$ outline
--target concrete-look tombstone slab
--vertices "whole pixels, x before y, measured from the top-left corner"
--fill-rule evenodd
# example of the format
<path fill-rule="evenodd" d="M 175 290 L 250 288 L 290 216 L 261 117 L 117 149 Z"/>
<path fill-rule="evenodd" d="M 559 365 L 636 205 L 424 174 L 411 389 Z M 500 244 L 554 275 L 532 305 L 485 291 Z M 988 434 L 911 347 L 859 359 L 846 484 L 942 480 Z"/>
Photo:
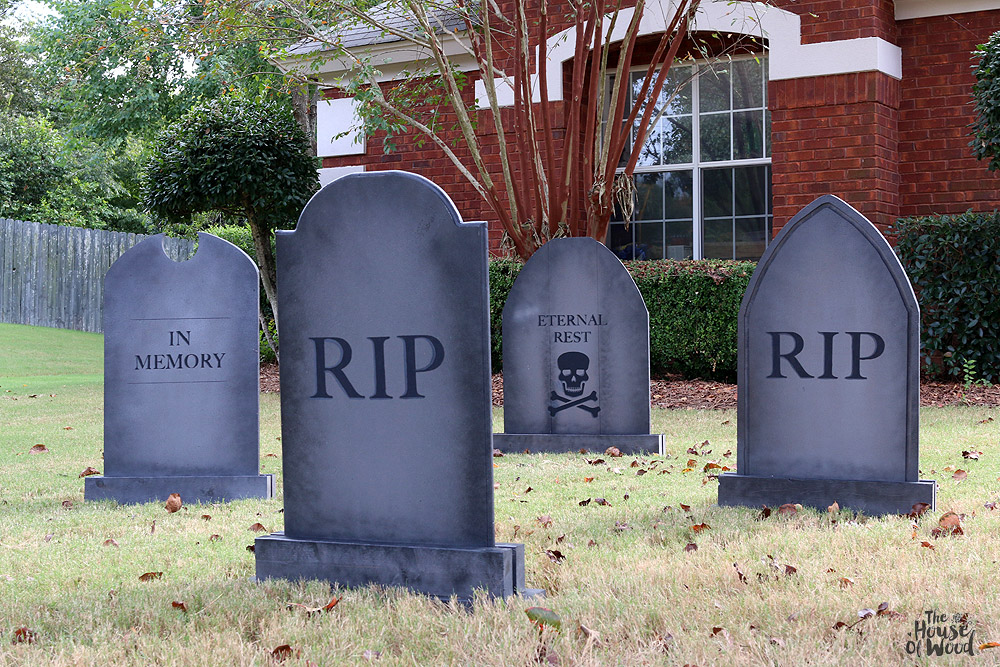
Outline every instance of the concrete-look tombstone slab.
<path fill-rule="evenodd" d="M 163 234 L 147 238 L 122 255 L 106 273 L 104 308 L 105 358 L 105 396 L 104 475 L 85 478 L 85 500 L 113 499 L 125 504 L 163 500 L 175 492 L 187 503 L 247 498 L 271 498 L 274 494 L 274 475 L 259 475 L 259 402 L 258 271 L 253 261 L 237 247 L 217 237 L 200 232 L 198 250 L 188 261 L 175 262 L 163 253 Z"/>
<path fill-rule="evenodd" d="M 284 500 L 285 532 L 256 538 L 257 578 L 322 579 L 348 586 L 397 585 L 442 598 L 471 599 L 476 588 L 501 598 L 524 591 L 524 546 L 494 543 L 486 225 L 462 222 L 448 195 L 427 179 L 410 173 L 390 171 L 345 176 L 322 188 L 304 208 L 295 231 L 277 232 Z"/>
<path fill-rule="evenodd" d="M 912 287 L 888 243 L 868 220 L 836 196 L 823 196 L 804 209 L 785 226 L 765 252 L 749 284 L 739 312 L 737 472 L 720 475 L 719 504 L 753 506 L 797 503 L 822 509 L 834 503 L 871 514 L 908 513 L 916 502 L 935 504 L 935 481 L 918 479 L 919 311 Z"/>
<path fill-rule="evenodd" d="M 611 445 L 625 453 L 662 452 L 662 435 L 650 435 L 649 354 L 649 314 L 637 286 L 619 259 L 604 245 L 590 238 L 566 238 L 548 241 L 525 263 L 509 294 L 503 313 L 504 405 L 504 434 L 494 434 L 494 446 L 502 451 L 567 452 L 588 449 L 602 452 Z"/>

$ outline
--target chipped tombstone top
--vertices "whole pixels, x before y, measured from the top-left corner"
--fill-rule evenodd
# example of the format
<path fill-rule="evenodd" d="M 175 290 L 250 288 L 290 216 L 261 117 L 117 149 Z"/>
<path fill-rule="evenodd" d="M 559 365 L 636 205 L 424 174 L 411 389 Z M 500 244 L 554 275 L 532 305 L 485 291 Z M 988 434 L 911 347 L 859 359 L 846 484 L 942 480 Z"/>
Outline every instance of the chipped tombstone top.
<path fill-rule="evenodd" d="M 163 253 L 163 234 L 147 238 L 122 255 L 106 273 L 104 311 L 105 355 L 105 476 L 166 477 L 208 475 L 257 475 L 259 462 L 258 403 L 259 399 L 258 274 L 254 262 L 236 246 L 210 234 L 200 233 L 197 253 L 187 261 L 175 262 Z"/>
<path fill-rule="evenodd" d="M 835 196 L 824 196 L 802 210 L 781 232 L 765 252 L 749 284 L 739 313 L 738 466 L 739 474 L 790 478 L 889 481 L 917 481 L 917 454 L 919 311 L 913 290 L 896 256 L 878 230 L 863 216 Z"/>
<path fill-rule="evenodd" d="M 508 296 L 503 313 L 504 397 L 504 431 L 508 434 L 649 434 L 650 425 L 649 400 L 649 348 L 648 313 L 638 288 L 620 260 L 602 244 L 590 238 L 567 238 L 549 241 L 533 254 L 520 272 Z"/>
<path fill-rule="evenodd" d="M 425 178 L 402 172 L 379 172 L 342 177 L 319 191 L 304 209 L 295 230 L 277 232 L 279 309 L 281 344 L 281 391 L 285 534 L 290 538 L 473 547 L 494 545 L 486 231 L 484 223 L 464 223 L 443 191 Z"/>

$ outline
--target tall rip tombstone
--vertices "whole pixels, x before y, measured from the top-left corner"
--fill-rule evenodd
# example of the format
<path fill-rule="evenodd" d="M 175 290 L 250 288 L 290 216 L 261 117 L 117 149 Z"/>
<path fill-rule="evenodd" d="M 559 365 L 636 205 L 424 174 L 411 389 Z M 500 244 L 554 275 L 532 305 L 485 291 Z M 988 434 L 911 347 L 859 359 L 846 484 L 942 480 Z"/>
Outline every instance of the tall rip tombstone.
<path fill-rule="evenodd" d="M 162 501 L 175 492 L 187 503 L 249 498 L 271 498 L 274 494 L 274 475 L 259 475 L 259 276 L 254 262 L 239 248 L 217 237 L 200 232 L 197 253 L 187 261 L 175 262 L 164 253 L 163 234 L 149 237 L 123 254 L 106 273 L 104 295 L 105 369 L 104 475 L 85 478 L 85 500 L 113 499 L 123 503 Z"/>
<path fill-rule="evenodd" d="M 935 504 L 935 481 L 918 479 L 919 339 L 919 310 L 911 285 L 888 243 L 869 221 L 839 198 L 827 195 L 816 200 L 787 223 L 763 255 L 746 291 L 739 313 L 738 366 L 738 472 L 720 474 L 719 505 L 755 506 L 797 503 L 822 509 L 834 504 L 872 514 L 909 513 L 915 503 Z"/>
<path fill-rule="evenodd" d="M 324 187 L 306 206 L 294 231 L 277 231 L 279 311 L 282 350 L 281 391 L 285 531 L 257 538 L 255 548 L 257 578 L 320 579 L 351 587 L 372 584 L 406 587 L 435 597 L 471 600 L 476 588 L 500 598 L 524 592 L 524 545 L 494 543 L 490 374 L 486 224 L 462 222 L 451 200 L 434 183 L 414 174 L 391 171 L 346 176 Z"/>
<path fill-rule="evenodd" d="M 637 286 L 619 259 L 604 245 L 590 238 L 564 238 L 549 241 L 536 251 L 521 270 L 509 294 L 503 313 L 504 405 L 504 434 L 494 434 L 495 447 L 506 452 L 574 452 L 584 448 L 600 452 L 613 445 L 624 453 L 662 452 L 663 436 L 650 433 L 649 340 L 648 312 Z"/>

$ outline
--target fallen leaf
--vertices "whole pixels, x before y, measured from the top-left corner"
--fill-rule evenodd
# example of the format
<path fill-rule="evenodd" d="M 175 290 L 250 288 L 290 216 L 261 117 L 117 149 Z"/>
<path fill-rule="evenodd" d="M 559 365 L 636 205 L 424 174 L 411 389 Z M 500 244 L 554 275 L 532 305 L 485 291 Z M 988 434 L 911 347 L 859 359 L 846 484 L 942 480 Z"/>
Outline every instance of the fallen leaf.
<path fill-rule="evenodd" d="M 212 542 L 218 541 L 222 541 L 222 537 L 217 534 L 213 534 L 209 537 L 209 541 Z"/>
<path fill-rule="evenodd" d="M 961 517 L 954 512 L 948 511 L 939 519 L 938 526 L 942 534 L 962 535 L 963 531 L 961 525 Z"/>
<path fill-rule="evenodd" d="M 922 541 L 920 546 L 925 547 L 934 550 L 935 546 L 931 543 L 927 541 Z"/>
<path fill-rule="evenodd" d="M 931 506 L 927 503 L 920 502 L 913 505 L 911 513 L 908 516 L 911 518 L 917 518 L 927 511 Z"/>
<path fill-rule="evenodd" d="M 271 653 L 272 659 L 278 662 L 281 662 L 292 656 L 293 654 L 298 655 L 299 651 L 294 650 L 290 645 L 286 644 L 285 645 L 281 645 L 273 649 Z"/>
<path fill-rule="evenodd" d="M 255 551 L 255 545 L 253 544 L 246 546 L 246 550 L 249 552 L 254 553 Z"/>
<path fill-rule="evenodd" d="M 171 603 L 173 608 L 179 609 L 187 614 L 188 609 L 186 605 L 183 601 L 174 601 Z"/>
<path fill-rule="evenodd" d="M 594 477 L 585 477 L 584 480 L 585 483 L 589 483 L 593 481 L 594 479 Z"/>
<path fill-rule="evenodd" d="M 733 565 L 738 575 L 740 582 L 746 585 L 748 583 L 748 579 L 738 566 L 738 563 L 734 562 Z"/>
<path fill-rule="evenodd" d="M 261 523 L 257 522 L 250 526 L 249 529 L 250 531 L 263 533 L 268 531 Z"/>
<path fill-rule="evenodd" d="M 182 506 L 181 496 L 176 493 L 171 493 L 168 498 L 165 504 L 165 508 L 168 513 L 174 513 L 180 510 Z"/>
<path fill-rule="evenodd" d="M 63 427 L 64 430 L 73 430 L 73 427 L 71 426 L 66 426 L 68 427 Z"/>
<path fill-rule="evenodd" d="M 544 516 L 537 517 L 536 520 L 543 528 L 547 528 L 552 527 L 553 521 L 550 515 L 542 515 Z"/>
<path fill-rule="evenodd" d="M 795 515 L 797 512 L 797 506 L 791 503 L 787 503 L 782 505 L 778 508 L 778 515 Z"/>
<path fill-rule="evenodd" d="M 373 661 L 379 659 L 383 653 L 380 651 L 370 649 L 363 652 L 363 658 L 369 661 Z"/>
<path fill-rule="evenodd" d="M 763 520 L 771 516 L 772 510 L 768 506 L 764 505 L 759 516 L 758 515 L 758 520 Z"/>
<path fill-rule="evenodd" d="M 641 469 L 636 472 L 636 476 L 641 476 L 645 475 L 648 471 L 645 469 Z"/>
<path fill-rule="evenodd" d="M 783 639 L 775 637 L 771 637 L 769 641 L 770 644 L 775 645 L 776 645 L 783 648 L 785 645 L 785 643 Z"/>
<path fill-rule="evenodd" d="M 588 542 L 587 546 L 589 547 L 593 547 L 598 546 L 598 542 L 592 539 L 591 538 Z"/>
<path fill-rule="evenodd" d="M 558 563 L 562 562 L 567 558 L 558 550 L 546 550 L 546 554 L 552 562 Z"/>
<path fill-rule="evenodd" d="M 706 523 L 699 523 L 701 524 L 692 525 L 691 530 L 696 534 L 704 530 L 709 530 L 710 526 Z"/>
<path fill-rule="evenodd" d="M 630 467 L 632 468 L 635 468 L 640 467 L 638 460 L 634 460 L 630 463 Z"/>
<path fill-rule="evenodd" d="M 78 477 L 81 478 L 93 475 L 97 475 L 101 474 L 100 471 L 93 467 L 88 466 L 80 473 Z"/>
<path fill-rule="evenodd" d="M 529 486 L 529 487 L 526 488 L 524 492 L 526 494 L 531 492 L 532 490 L 533 492 L 533 488 Z"/>
<path fill-rule="evenodd" d="M 150 529 L 150 534 L 154 534 L 155 532 L 156 524 L 156 520 L 153 520 Z"/>
<path fill-rule="evenodd" d="M 211 515 L 206 514 L 202 514 L 204 515 L 201 515 L 201 519 L 207 521 L 211 520 Z"/>
<path fill-rule="evenodd" d="M 997 503 L 995 502 L 986 502 L 988 503 L 984 503 L 984 508 L 988 509 L 991 511 L 997 509 Z"/>
<path fill-rule="evenodd" d="M 617 447 L 611 446 L 606 449 L 604 453 L 606 456 L 613 457 L 622 457 L 622 452 Z"/>
<path fill-rule="evenodd" d="M 498 458 L 503 457 L 504 453 L 500 450 L 495 448 L 493 451 L 493 457 Z"/>
<path fill-rule="evenodd" d="M 869 608 L 865 608 L 858 611 L 858 617 L 864 619 L 875 615 L 875 611 Z"/>
<path fill-rule="evenodd" d="M 828 513 L 836 513 L 840 511 L 840 506 L 835 500 L 834 503 L 830 505 L 827 509 Z"/>
<path fill-rule="evenodd" d="M 54 534 L 48 534 L 44 537 L 44 541 L 46 542 L 50 542 L 54 536 Z"/>
<path fill-rule="evenodd" d="M 589 642 L 593 642 L 600 645 L 600 633 L 587 627 L 580 623 L 579 622 L 576 631 L 576 635 L 581 638 L 585 639 Z"/>
<path fill-rule="evenodd" d="M 693 469 L 693 468 L 697 466 L 697 461 L 694 459 L 689 459 L 687 462 L 686 466 Z"/>
<path fill-rule="evenodd" d="M 13 644 L 23 643 L 32 644 L 37 640 L 37 634 L 25 626 L 15 629 L 12 639 Z"/>
<path fill-rule="evenodd" d="M 148 572 L 139 576 L 139 581 L 146 582 L 158 579 L 163 576 L 163 572 Z"/>
<path fill-rule="evenodd" d="M 1000 642 L 988 642 L 978 646 L 978 650 L 983 650 L 995 648 L 1000 647 Z"/>
<path fill-rule="evenodd" d="M 846 577 L 841 577 L 839 580 L 840 587 L 847 588 L 854 585 L 854 580 L 850 578 Z"/>
<path fill-rule="evenodd" d="M 964 481 L 968 475 L 967 471 L 960 469 L 956 470 L 952 477 L 952 479 L 958 482 Z"/>
<path fill-rule="evenodd" d="M 578 502 L 579 507 L 580 506 L 586 506 L 590 504 L 591 500 L 590 498 Z"/>
<path fill-rule="evenodd" d="M 620 521 L 616 521 L 613 529 L 617 532 L 623 532 L 627 530 L 632 530 L 632 527 L 625 522 Z"/>
<path fill-rule="evenodd" d="M 605 459 L 596 458 L 598 459 L 589 459 L 588 458 L 587 463 L 593 465 L 599 465 L 605 463 Z"/>
<path fill-rule="evenodd" d="M 793 566 L 786 564 L 784 567 L 784 571 L 786 576 L 794 574 L 797 572 L 797 568 Z"/>
<path fill-rule="evenodd" d="M 43 444 L 34 444 L 29 450 L 29 454 L 34 454 L 45 453 L 49 452 L 48 448 Z"/>
<path fill-rule="evenodd" d="M 682 503 L 679 503 L 679 506 L 682 510 L 686 512 L 690 512 L 691 507 Z"/>
<path fill-rule="evenodd" d="M 974 460 L 979 460 L 980 456 L 982 456 L 982 451 L 967 451 L 963 450 L 962 452 L 963 458 Z"/>
<path fill-rule="evenodd" d="M 595 498 L 594 500 L 595 504 L 603 506 L 611 506 L 611 504 L 604 498 Z"/>
<path fill-rule="evenodd" d="M 703 467 L 703 472 L 707 472 L 712 469 L 720 469 L 723 467 L 719 464 L 714 462 L 709 462 Z"/>
<path fill-rule="evenodd" d="M 839 621 L 834 624 L 833 628 L 834 630 L 838 630 L 845 627 L 849 627 L 847 623 L 842 621 Z"/>
<path fill-rule="evenodd" d="M 111 538 L 107 538 L 102 544 L 102 546 L 109 547 L 107 546 L 119 547 L 119 544 L 115 539 Z"/>
<path fill-rule="evenodd" d="M 688 543 L 684 548 L 685 553 L 686 552 L 690 552 L 697 551 L 698 547 L 695 543 Z"/>
<path fill-rule="evenodd" d="M 287 608 L 291 610 L 299 609 L 310 615 L 331 611 L 340 602 L 341 598 L 339 597 L 334 597 L 326 605 L 319 607 L 311 607 L 298 603 L 288 603 Z"/>
<path fill-rule="evenodd" d="M 531 622 L 537 626 L 541 630 L 544 626 L 549 626 L 558 631 L 561 627 L 561 618 L 555 611 L 541 607 L 530 607 L 524 611 Z"/>
<path fill-rule="evenodd" d="M 65 509 L 71 509 L 73 506 L 73 502 L 69 500 L 66 500 L 62 501 L 61 506 Z"/>

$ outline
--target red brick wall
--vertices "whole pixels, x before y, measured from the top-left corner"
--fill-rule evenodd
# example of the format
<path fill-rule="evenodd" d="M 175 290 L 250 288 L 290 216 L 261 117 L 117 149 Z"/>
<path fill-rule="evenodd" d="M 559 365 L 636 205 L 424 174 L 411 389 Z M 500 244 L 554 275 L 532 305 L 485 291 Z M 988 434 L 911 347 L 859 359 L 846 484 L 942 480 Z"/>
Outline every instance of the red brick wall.
<path fill-rule="evenodd" d="M 802 20 L 802 43 L 815 43 L 867 37 L 879 37 L 892 43 L 896 43 L 896 29 L 893 0 L 775 0 L 774 4 L 782 9 L 799 14 Z"/>
<path fill-rule="evenodd" d="M 903 21 L 899 25 L 899 43 L 903 51 L 903 86 L 899 117 L 900 161 L 900 216 L 963 212 L 967 210 L 990 211 L 1000 207 L 1000 175 L 988 171 L 985 163 L 974 158 L 968 145 L 971 138 L 969 126 L 975 117 L 971 102 L 971 88 L 975 80 L 971 68 L 975 61 L 971 55 L 976 45 L 983 43 L 1000 27 L 1000 10 Z"/>
<path fill-rule="evenodd" d="M 799 210 L 821 195 L 834 194 L 845 200 L 882 228 L 894 222 L 898 205 L 898 139 L 896 129 L 900 89 L 898 81 L 880 72 L 861 73 L 777 81 L 769 83 L 769 97 L 772 110 L 772 178 L 775 233 Z"/>

